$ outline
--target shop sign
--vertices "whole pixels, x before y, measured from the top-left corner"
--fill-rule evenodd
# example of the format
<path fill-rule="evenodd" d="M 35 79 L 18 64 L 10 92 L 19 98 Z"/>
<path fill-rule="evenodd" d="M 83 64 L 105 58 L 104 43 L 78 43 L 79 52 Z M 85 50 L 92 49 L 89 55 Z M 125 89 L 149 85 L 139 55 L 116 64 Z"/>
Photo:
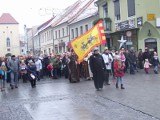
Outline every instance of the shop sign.
<path fill-rule="evenodd" d="M 116 30 L 117 31 L 125 30 L 133 28 L 135 28 L 135 19 L 132 19 L 118 23 L 115 24 Z"/>
<path fill-rule="evenodd" d="M 131 37 L 132 36 L 132 32 L 131 31 L 127 31 L 126 34 L 127 37 Z"/>
<path fill-rule="evenodd" d="M 125 45 L 133 45 L 133 42 L 129 41 L 125 43 L 127 44 Z"/>
<path fill-rule="evenodd" d="M 137 27 L 141 27 L 143 24 L 143 18 L 142 17 L 138 17 L 137 20 Z"/>
<path fill-rule="evenodd" d="M 129 23 L 129 28 L 135 28 L 135 19 L 130 19 L 128 23 Z"/>
<path fill-rule="evenodd" d="M 160 18 L 157 18 L 156 21 L 156 27 L 160 27 Z"/>
<path fill-rule="evenodd" d="M 155 14 L 147 14 L 147 19 L 148 21 L 152 21 L 156 19 Z"/>

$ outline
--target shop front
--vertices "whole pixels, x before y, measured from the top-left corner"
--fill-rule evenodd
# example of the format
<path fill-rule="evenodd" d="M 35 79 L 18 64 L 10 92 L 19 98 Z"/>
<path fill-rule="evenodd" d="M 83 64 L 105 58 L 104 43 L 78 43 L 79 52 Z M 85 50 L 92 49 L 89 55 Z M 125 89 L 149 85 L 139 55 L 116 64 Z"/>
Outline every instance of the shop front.
<path fill-rule="evenodd" d="M 148 47 L 149 51 L 153 53 L 155 50 L 160 56 L 160 35 L 158 29 L 159 28 L 154 27 L 151 23 L 147 22 L 145 22 L 142 28 L 139 32 L 138 41 L 138 47 L 142 49 L 144 52 L 145 47 Z"/>
<path fill-rule="evenodd" d="M 117 30 L 113 33 L 111 33 L 111 38 L 112 46 L 114 49 L 115 47 L 117 51 L 118 50 L 121 48 L 119 48 L 121 43 L 117 40 L 121 40 L 123 37 L 123 40 L 126 40 L 126 42 L 124 42 L 123 46 L 121 46 L 129 50 L 132 46 L 133 48 L 134 46 L 135 50 L 138 50 L 138 34 L 139 28 L 136 28 L 135 21 L 135 19 L 131 19 L 129 20 L 128 20 L 118 23 L 115 24 L 115 29 Z"/>

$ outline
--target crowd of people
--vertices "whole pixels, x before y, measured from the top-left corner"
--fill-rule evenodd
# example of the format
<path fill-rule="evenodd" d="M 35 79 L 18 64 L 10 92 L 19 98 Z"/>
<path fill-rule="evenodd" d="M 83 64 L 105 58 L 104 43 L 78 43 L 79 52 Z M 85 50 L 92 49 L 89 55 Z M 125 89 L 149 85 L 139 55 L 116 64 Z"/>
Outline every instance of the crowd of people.
<path fill-rule="evenodd" d="M 56 54 L 47 55 L 47 54 L 36 56 L 28 55 L 27 57 L 21 56 L 17 56 L 13 55 L 10 57 L 5 57 L 7 58 L 1 57 L 0 60 L 0 71 L 1 91 L 4 91 L 6 86 L 5 84 L 9 82 L 11 89 L 18 88 L 18 84 L 20 79 L 22 79 L 23 83 L 30 82 L 32 88 L 36 88 L 36 82 L 44 78 L 49 77 L 53 79 L 58 79 L 64 76 L 67 80 L 68 78 L 70 83 L 76 83 L 80 81 L 80 79 L 93 80 L 95 87 L 98 91 L 102 89 L 104 85 L 110 85 L 109 78 L 111 74 L 113 78 L 116 79 L 116 88 L 119 88 L 124 89 L 123 77 L 125 73 L 135 74 L 136 70 L 138 73 L 138 69 L 144 69 L 147 75 L 149 73 L 149 69 L 152 65 L 154 68 L 154 73 L 158 75 L 158 70 L 159 60 L 158 56 L 156 52 L 150 53 L 147 47 L 146 47 L 144 52 L 140 49 L 138 53 L 132 48 L 129 50 L 122 48 L 118 51 L 113 50 L 115 49 L 110 50 L 106 47 L 104 48 L 104 52 L 100 53 L 97 47 L 84 59 L 84 61 L 80 63 L 77 62 L 77 56 L 73 51 L 62 54 L 54 55 Z"/>

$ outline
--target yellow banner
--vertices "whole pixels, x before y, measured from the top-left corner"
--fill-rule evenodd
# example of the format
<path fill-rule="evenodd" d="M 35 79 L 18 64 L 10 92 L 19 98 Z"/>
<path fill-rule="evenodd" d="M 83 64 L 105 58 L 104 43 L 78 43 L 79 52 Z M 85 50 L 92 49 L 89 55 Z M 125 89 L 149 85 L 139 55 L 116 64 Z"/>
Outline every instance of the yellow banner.
<path fill-rule="evenodd" d="M 71 42 L 71 46 L 75 53 L 77 54 L 78 58 L 78 62 L 82 62 L 83 60 L 95 46 L 99 46 L 101 44 L 106 43 L 103 41 L 107 41 L 106 40 L 104 33 L 104 30 L 103 25 L 101 20 L 100 22 L 99 22 L 92 28 L 84 34 L 82 35 L 76 39 L 72 41 Z"/>

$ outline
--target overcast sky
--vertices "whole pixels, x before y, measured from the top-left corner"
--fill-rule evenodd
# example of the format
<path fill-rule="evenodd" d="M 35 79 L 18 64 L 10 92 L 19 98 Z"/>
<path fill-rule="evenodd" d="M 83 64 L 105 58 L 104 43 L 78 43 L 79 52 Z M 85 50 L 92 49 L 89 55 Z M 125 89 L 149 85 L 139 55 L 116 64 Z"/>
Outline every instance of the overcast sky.
<path fill-rule="evenodd" d="M 0 15 L 1 17 L 2 13 L 10 13 L 20 24 L 20 32 L 23 33 L 23 27 L 25 23 L 27 26 L 28 27 L 32 27 L 32 26 L 41 24 L 46 21 L 52 17 L 52 11 L 57 12 L 58 12 L 63 9 L 77 1 L 78 0 L 1 0 L 0 3 Z"/>

